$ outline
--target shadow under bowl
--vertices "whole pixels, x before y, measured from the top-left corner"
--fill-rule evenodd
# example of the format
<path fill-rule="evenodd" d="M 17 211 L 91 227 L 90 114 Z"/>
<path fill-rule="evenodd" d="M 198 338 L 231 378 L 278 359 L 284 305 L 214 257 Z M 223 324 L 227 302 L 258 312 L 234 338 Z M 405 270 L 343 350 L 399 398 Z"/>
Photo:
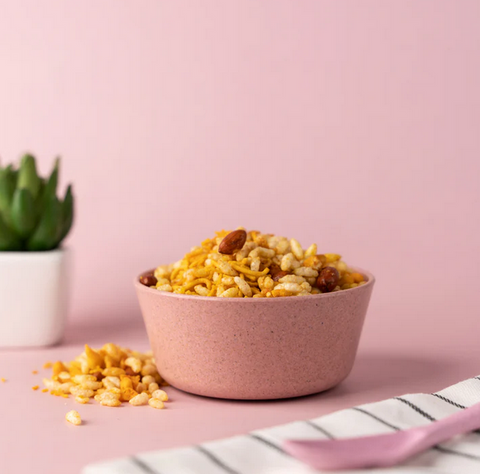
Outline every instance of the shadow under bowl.
<path fill-rule="evenodd" d="M 159 291 L 142 285 L 137 277 L 134 283 L 150 342 L 159 372 L 168 383 L 181 390 L 199 395 L 229 399 L 258 400 L 288 398 L 309 395 L 332 388 L 347 377 L 353 366 L 363 325 L 375 279 L 370 273 L 360 269 L 355 269 L 364 275 L 367 284 L 350 289 L 318 295 L 271 298 L 226 298 L 185 295 Z"/>

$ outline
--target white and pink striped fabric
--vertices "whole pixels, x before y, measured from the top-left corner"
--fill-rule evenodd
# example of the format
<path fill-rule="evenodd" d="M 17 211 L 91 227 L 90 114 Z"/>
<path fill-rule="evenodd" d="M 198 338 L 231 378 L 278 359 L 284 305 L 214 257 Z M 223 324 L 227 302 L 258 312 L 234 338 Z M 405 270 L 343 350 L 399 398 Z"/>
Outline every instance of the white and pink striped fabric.
<path fill-rule="evenodd" d="M 385 433 L 427 424 L 452 414 L 480 401 L 480 377 L 474 377 L 432 394 L 412 394 L 347 409 L 314 419 L 295 422 L 260 430 L 244 435 L 177 449 L 142 453 L 119 459 L 87 466 L 82 474 L 311 474 L 321 472 L 312 469 L 285 453 L 282 448 L 282 442 L 287 439 L 298 438 L 322 439 L 327 438 L 341 438 Z M 419 455 L 400 466 L 386 469 L 341 471 L 345 474 L 372 472 L 378 474 L 480 474 L 480 434 L 479 430 L 444 443 Z"/>

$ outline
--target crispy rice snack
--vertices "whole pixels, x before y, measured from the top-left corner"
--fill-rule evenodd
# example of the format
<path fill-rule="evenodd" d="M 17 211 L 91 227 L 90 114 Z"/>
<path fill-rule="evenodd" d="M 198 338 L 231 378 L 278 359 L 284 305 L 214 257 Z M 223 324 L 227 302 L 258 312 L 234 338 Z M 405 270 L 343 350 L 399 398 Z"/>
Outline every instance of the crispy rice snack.
<path fill-rule="evenodd" d="M 289 239 L 271 234 L 263 234 L 257 231 L 246 232 L 242 227 L 230 232 L 223 230 L 216 233 L 216 237 L 203 241 L 200 246 L 193 247 L 182 259 L 173 264 L 160 266 L 153 273 L 140 278 L 141 283 L 161 291 L 192 295 L 215 297 L 264 297 L 305 296 L 349 289 L 366 283 L 363 275 L 350 269 L 338 254 L 327 253 L 322 255 L 317 252 L 317 245 L 313 244 L 305 250 L 295 238 Z"/>
<path fill-rule="evenodd" d="M 169 385 L 164 381 L 158 372 L 151 352 L 142 353 L 123 348 L 109 342 L 100 349 L 93 349 L 85 344 L 85 351 L 68 364 L 60 361 L 47 365 L 53 369 L 51 379 L 44 378 L 43 383 L 46 388 L 42 392 L 49 391 L 53 395 L 68 398 L 72 395 L 77 403 L 86 404 L 93 399 L 103 406 L 110 407 L 118 407 L 127 402 L 134 406 L 149 405 L 154 408 L 164 408 L 163 402 L 168 401 L 168 395 L 159 386 Z M 75 424 L 73 420 L 66 419 Z"/>

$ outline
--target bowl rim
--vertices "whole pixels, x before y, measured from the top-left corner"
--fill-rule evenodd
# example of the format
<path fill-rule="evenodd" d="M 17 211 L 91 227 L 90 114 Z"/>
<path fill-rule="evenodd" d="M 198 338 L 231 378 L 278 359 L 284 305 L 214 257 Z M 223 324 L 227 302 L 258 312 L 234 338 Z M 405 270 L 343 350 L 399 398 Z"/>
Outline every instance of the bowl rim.
<path fill-rule="evenodd" d="M 144 271 L 135 277 L 134 281 L 134 285 L 137 291 L 149 292 L 156 295 L 187 300 L 204 301 L 210 301 L 208 302 L 219 301 L 224 303 L 233 301 L 240 302 L 250 302 L 246 304 L 254 302 L 261 304 L 278 304 L 279 300 L 285 302 L 285 299 L 297 301 L 314 300 L 329 298 L 341 297 L 340 295 L 350 292 L 357 291 L 363 291 L 375 284 L 375 278 L 373 274 L 359 267 L 354 266 L 349 267 L 367 277 L 367 282 L 363 285 L 348 289 L 334 292 L 311 295 L 288 297 L 266 298 L 222 298 L 215 296 L 188 295 L 157 290 L 146 286 L 140 283 L 139 278 L 147 273 L 152 273 L 154 269 Z"/>

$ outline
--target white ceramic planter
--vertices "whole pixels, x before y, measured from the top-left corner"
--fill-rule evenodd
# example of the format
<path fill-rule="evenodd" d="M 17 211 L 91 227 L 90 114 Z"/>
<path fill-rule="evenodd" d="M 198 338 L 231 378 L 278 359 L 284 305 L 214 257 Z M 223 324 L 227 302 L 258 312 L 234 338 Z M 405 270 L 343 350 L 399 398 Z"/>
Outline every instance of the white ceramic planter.
<path fill-rule="evenodd" d="M 67 314 L 67 307 L 69 296 L 69 251 L 63 249 L 41 252 L 0 252 L 0 347 L 19 347 L 46 346 L 58 343 L 63 336 Z"/>

